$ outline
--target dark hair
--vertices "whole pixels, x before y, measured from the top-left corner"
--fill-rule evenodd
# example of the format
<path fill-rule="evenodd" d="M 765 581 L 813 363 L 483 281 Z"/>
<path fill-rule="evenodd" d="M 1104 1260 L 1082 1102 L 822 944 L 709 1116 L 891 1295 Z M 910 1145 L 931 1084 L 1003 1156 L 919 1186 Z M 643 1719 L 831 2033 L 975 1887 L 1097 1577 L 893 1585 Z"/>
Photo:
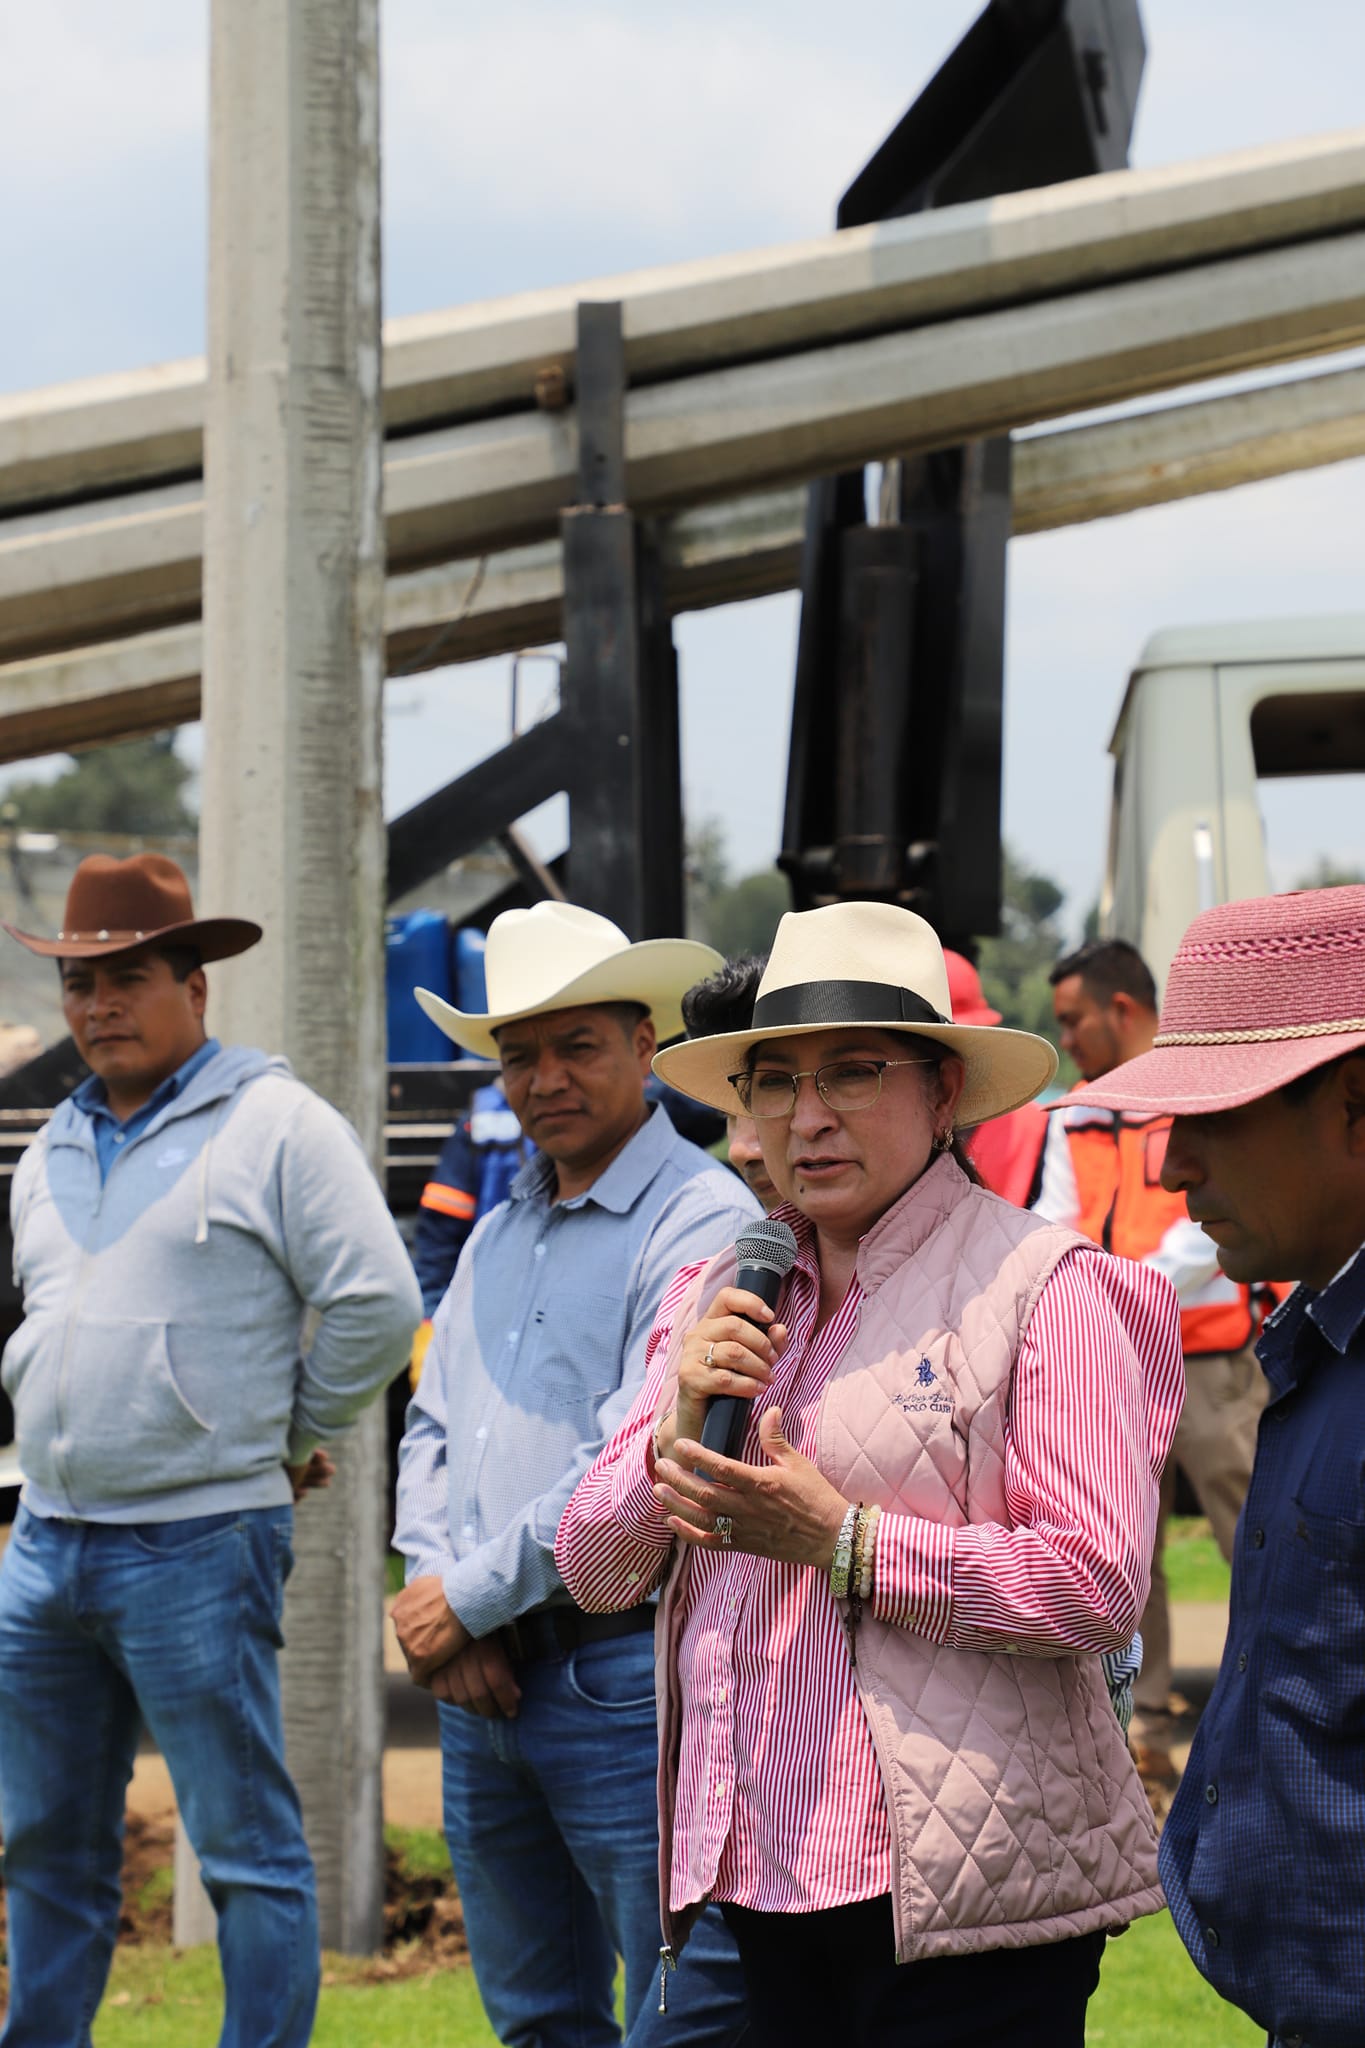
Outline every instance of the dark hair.
<path fill-rule="evenodd" d="M 688 990 L 683 996 L 681 1005 L 684 1027 L 689 1038 L 712 1037 L 745 1030 L 751 1026 L 757 989 L 767 962 L 767 955 L 746 954 L 728 958 L 720 969 Z"/>
<path fill-rule="evenodd" d="M 628 1000 L 620 1000 L 601 1003 L 593 1006 L 601 1009 L 613 1017 L 627 1040 L 631 1039 L 638 1025 L 649 1017 L 651 1013 L 646 1005 Z"/>
<path fill-rule="evenodd" d="M 202 968 L 203 962 L 199 948 L 191 942 L 172 942 L 162 945 L 148 942 L 143 948 L 129 947 L 126 951 L 144 950 L 149 957 L 159 957 L 165 960 L 176 982 L 184 984 L 191 973 Z M 60 956 L 57 963 L 60 978 L 64 978 L 64 967 L 68 964 L 91 964 L 85 961 L 74 963 Z M 98 957 L 119 958 L 124 956 L 120 953 Z"/>
<path fill-rule="evenodd" d="M 1057 961 L 1049 972 L 1049 984 L 1055 988 L 1060 982 L 1079 975 L 1088 994 L 1097 1002 L 1108 1004 L 1117 994 L 1125 994 L 1145 1009 L 1156 1012 L 1158 1006 L 1156 986 L 1151 972 L 1135 947 L 1120 939 L 1101 938 L 1089 941 Z"/>
<path fill-rule="evenodd" d="M 1284 1099 L 1295 1107 L 1302 1106 L 1325 1080 L 1348 1060 L 1365 1052 L 1365 1047 L 1359 1047 L 1328 1060 L 1282 1085 L 1279 1092 Z"/>

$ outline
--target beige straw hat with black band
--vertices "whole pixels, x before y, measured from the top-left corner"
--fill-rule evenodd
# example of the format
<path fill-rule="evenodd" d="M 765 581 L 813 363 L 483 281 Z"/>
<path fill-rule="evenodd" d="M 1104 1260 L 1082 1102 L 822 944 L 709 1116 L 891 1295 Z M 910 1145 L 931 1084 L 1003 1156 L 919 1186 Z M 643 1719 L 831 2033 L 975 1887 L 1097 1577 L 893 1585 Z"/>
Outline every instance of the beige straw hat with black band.
<path fill-rule="evenodd" d="M 1058 1057 L 1049 1042 L 1033 1034 L 996 1026 L 963 1026 L 953 1023 L 943 950 L 930 924 L 912 912 L 884 903 L 850 902 L 783 916 L 756 998 L 751 1029 L 671 1046 L 655 1056 L 654 1069 L 671 1087 L 728 1114 L 743 1113 L 730 1076 L 743 1071 L 751 1049 L 766 1040 L 824 1032 L 839 1025 L 929 1038 L 961 1056 L 967 1069 L 964 1090 L 954 1118 L 959 1127 L 970 1127 L 1031 1100 L 1055 1075 Z"/>

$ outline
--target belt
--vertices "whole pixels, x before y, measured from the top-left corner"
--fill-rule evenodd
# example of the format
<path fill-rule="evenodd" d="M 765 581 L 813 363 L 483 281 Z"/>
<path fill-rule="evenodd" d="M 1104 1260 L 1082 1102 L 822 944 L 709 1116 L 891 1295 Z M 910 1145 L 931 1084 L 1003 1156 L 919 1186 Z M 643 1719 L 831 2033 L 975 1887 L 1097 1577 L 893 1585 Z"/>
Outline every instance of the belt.
<path fill-rule="evenodd" d="M 584 1644 L 615 1638 L 653 1629 L 656 1611 L 654 1603 L 645 1603 L 617 1613 L 589 1613 L 570 1605 L 549 1605 L 525 1612 L 501 1631 L 508 1652 L 514 1663 L 562 1658 Z"/>

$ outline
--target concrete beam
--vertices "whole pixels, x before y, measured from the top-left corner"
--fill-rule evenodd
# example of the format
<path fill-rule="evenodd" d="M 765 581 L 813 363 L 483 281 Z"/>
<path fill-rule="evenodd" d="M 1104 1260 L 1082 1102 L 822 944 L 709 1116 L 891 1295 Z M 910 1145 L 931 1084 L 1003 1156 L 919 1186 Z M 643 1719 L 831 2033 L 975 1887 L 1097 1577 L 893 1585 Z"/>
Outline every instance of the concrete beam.
<path fill-rule="evenodd" d="M 767 485 L 791 484 L 865 460 L 955 443 L 1219 375 L 1365 343 L 1365 231 L 1172 273 L 633 391 L 626 402 L 627 489 L 634 510 L 658 516 Z M 193 616 L 202 516 L 189 485 L 88 509 L 29 516 L 0 525 L 0 658 L 10 660 Z M 397 440 L 389 445 L 384 477 L 390 567 L 406 569 L 549 538 L 575 484 L 576 433 L 572 416 L 527 412 Z"/>
<path fill-rule="evenodd" d="M 1013 531 L 1017 537 L 1365 455 L 1365 369 L 1350 369 L 1015 440 Z M 145 734 L 199 717 L 200 628 L 192 622 L 107 643 L 0 667 L 0 762 Z M 549 541 L 388 577 L 385 611 L 388 675 L 417 672 L 558 639 L 563 585 L 560 544 Z M 661 545 L 669 606 L 682 612 L 793 588 L 799 580 L 805 497 L 798 487 L 701 506 L 661 523 Z"/>
<path fill-rule="evenodd" d="M 1119 172 L 946 209 L 799 243 L 649 270 L 391 321 L 384 328 L 385 419 L 389 428 L 444 424 L 533 404 L 538 375 L 551 367 L 573 376 L 575 304 L 584 297 L 621 299 L 628 380 L 636 384 L 879 333 L 1365 226 L 1365 130 L 1280 144 L 1163 169 Z M 189 361 L 0 399 L 0 509 L 34 505 L 113 486 L 146 486 L 199 468 L 203 396 L 203 362 Z"/>
<path fill-rule="evenodd" d="M 211 10 L 208 484 L 206 513 L 204 756 L 199 885 L 208 912 L 249 908 L 265 929 L 262 943 L 214 979 L 213 1022 L 226 1039 L 286 1054 L 298 1075 L 349 1117 L 376 1172 L 383 1173 L 385 839 L 382 808 L 383 550 L 381 437 L 378 0 L 215 0 Z M 316 1870 L 322 1944 L 361 1954 L 378 1947 L 382 1921 L 383 1585 L 386 1437 L 382 1396 L 337 1446 L 337 1480 L 299 1512 L 295 1536 L 298 1564 L 287 1594 L 282 1684 L 286 1744 Z"/>

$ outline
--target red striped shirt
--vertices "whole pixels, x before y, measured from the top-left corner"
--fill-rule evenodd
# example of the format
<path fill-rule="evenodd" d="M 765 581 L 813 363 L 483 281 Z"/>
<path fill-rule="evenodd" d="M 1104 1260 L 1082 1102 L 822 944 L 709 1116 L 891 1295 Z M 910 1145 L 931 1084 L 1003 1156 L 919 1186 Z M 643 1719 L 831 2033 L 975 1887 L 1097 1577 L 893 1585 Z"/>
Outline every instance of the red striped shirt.
<path fill-rule="evenodd" d="M 1006 1498 L 1012 1522 L 953 1528 L 889 1513 L 879 1521 L 872 1609 L 881 1618 L 949 1646 L 1054 1655 L 1111 1649 L 1130 1640 L 1147 1591 L 1159 1478 L 1180 1409 L 1184 1374 L 1173 1294 L 1153 1270 L 1082 1247 L 1067 1253 L 1042 1290 L 1015 1363 L 1005 1441 Z M 685 1590 L 680 1661 L 684 1708 L 670 1891 L 675 1910 L 707 1895 L 766 1911 L 807 1912 L 885 1893 L 892 1883 L 890 1830 L 875 1753 L 854 1685 L 842 1624 L 824 1572 L 734 1552 L 695 1551 Z M 650 1439 L 661 1401 L 671 1325 L 699 1266 L 680 1272 L 661 1302 L 645 1385 L 627 1420 L 581 1481 L 560 1524 L 555 1557 L 570 1593 L 587 1609 L 627 1608 L 661 1577 L 673 1539 L 653 1496 Z M 791 1335 L 769 1390 L 791 1444 L 812 1457 L 822 1390 L 856 1328 L 863 1294 L 855 1279 L 837 1314 L 815 1333 L 819 1291 L 810 1225 L 787 1209 L 801 1249 L 780 1314 Z M 741 1455 L 759 1461 L 755 1415 Z"/>

